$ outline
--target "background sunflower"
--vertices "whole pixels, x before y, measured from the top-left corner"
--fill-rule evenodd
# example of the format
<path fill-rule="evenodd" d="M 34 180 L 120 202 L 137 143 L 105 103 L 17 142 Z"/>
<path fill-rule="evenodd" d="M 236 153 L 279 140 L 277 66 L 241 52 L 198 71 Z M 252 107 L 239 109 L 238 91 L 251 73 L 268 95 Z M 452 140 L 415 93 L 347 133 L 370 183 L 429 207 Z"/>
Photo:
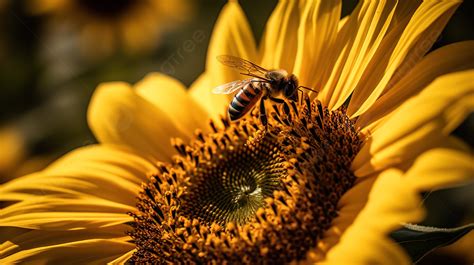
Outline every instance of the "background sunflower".
<path fill-rule="evenodd" d="M 205 52 L 218 11 L 227 2 L 202 1 L 198 3 L 190 1 L 82 1 L 52 0 L 12 1 L 2 0 L 0 7 L 0 182 L 41 168 L 68 150 L 94 142 L 85 122 L 87 104 L 94 88 L 103 81 L 122 80 L 134 83 L 142 78 L 146 72 L 161 71 L 176 77 L 188 84 L 203 71 Z M 446 225 L 455 226 L 474 220 L 474 211 L 471 204 L 465 202 L 474 200 L 471 187 L 434 192 L 427 196 L 425 202 L 429 210 L 425 224 L 436 226 Z M 437 41 L 431 49 L 462 40 L 474 39 L 474 32 L 470 24 L 474 8 L 472 1 L 465 1 L 457 10 Z M 250 23 L 257 36 L 261 35 L 264 23 L 277 1 L 247 1 L 239 1 L 250 18 Z M 472 115 L 454 133 L 473 145 L 474 119 Z M 435 258 L 426 262 L 441 261 L 440 255 L 455 255 L 462 260 L 462 252 L 453 246 L 434 254 Z M 356 1 L 344 1 L 343 14 L 347 14 L 354 8 Z M 458 243 L 461 250 L 466 249 L 464 241 Z M 180 28 L 174 26 L 183 23 Z"/>
<path fill-rule="evenodd" d="M 164 32 L 191 18 L 193 10 L 192 1 L 188 0 L 169 1 L 151 0 L 138 1 L 128 0 L 97 1 L 91 0 L 29 0 L 27 8 L 32 14 L 47 16 L 50 20 L 49 29 L 54 34 L 66 34 L 70 37 L 79 37 L 79 47 L 85 56 L 95 57 L 111 53 L 117 49 L 132 53 L 148 51 L 157 47 Z"/>

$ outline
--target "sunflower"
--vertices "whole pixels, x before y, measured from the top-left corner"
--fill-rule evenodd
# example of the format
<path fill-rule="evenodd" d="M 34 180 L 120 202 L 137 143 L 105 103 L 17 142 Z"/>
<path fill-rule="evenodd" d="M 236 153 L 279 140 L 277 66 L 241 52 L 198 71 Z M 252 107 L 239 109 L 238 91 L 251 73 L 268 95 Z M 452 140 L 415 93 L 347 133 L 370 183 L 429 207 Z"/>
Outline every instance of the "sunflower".
<path fill-rule="evenodd" d="M 0 221 L 3 243 L 1 249 L 2 263 L 28 262 L 69 263 L 179 262 L 202 263 L 238 262 L 247 263 L 325 262 L 329 264 L 410 264 L 409 256 L 387 235 L 405 222 L 420 222 L 424 215 L 419 192 L 470 182 L 473 177 L 469 147 L 449 134 L 473 109 L 474 41 L 452 44 L 425 55 L 458 5 L 459 1 L 402 1 L 362 1 L 348 17 L 340 18 L 341 5 L 340 1 L 280 1 L 267 23 L 262 42 L 257 50 L 249 25 L 237 1 L 229 1 L 222 10 L 211 38 L 205 71 L 188 90 L 178 81 L 158 73 L 150 74 L 134 86 L 121 82 L 101 84 L 93 95 L 88 112 L 88 122 L 99 143 L 72 151 L 42 171 L 16 179 L 0 187 L 0 199 L 9 203 L 1 212 Z M 318 89 L 320 93 L 310 93 L 297 100 L 267 107 L 269 122 L 267 130 L 261 126 L 258 108 L 242 119 L 232 123 L 224 116 L 230 97 L 210 94 L 212 87 L 243 77 L 217 63 L 215 56 L 228 54 L 244 58 L 270 69 L 282 68 L 297 75 L 302 85 Z"/>
<path fill-rule="evenodd" d="M 66 24 L 79 34 L 81 45 L 86 55 L 100 55 L 109 54 L 119 48 L 127 52 L 133 53 L 154 48 L 162 31 L 178 23 L 185 21 L 191 14 L 190 2 L 184 0 L 172 1 L 150 0 L 139 1 L 129 0 L 110 0 L 106 1 L 82 0 L 29 0 L 28 9 L 35 14 L 51 15 L 56 26 Z"/>

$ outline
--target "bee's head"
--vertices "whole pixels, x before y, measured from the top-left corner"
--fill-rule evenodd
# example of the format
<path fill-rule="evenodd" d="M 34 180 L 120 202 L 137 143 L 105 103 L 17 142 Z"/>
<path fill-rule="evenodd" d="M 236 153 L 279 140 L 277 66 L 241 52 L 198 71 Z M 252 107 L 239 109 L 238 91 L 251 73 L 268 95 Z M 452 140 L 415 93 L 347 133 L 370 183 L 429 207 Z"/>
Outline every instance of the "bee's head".
<path fill-rule="evenodd" d="M 297 77 L 293 74 L 292 74 L 287 77 L 287 80 L 283 89 L 283 93 L 285 97 L 292 100 L 297 101 L 298 97 L 298 92 L 297 94 L 298 86 L 298 81 Z"/>

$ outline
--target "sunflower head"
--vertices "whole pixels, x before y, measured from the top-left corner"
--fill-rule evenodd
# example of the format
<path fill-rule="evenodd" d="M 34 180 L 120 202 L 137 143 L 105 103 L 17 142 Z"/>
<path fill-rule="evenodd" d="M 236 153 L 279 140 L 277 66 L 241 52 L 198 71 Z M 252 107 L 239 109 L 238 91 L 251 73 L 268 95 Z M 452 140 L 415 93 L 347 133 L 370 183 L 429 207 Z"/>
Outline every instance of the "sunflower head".
<path fill-rule="evenodd" d="M 47 15 L 52 23 L 48 25 L 51 33 L 61 35 L 65 28 L 69 34 L 77 36 L 78 46 L 86 57 L 88 59 L 102 58 L 118 51 L 130 54 L 139 54 L 153 51 L 160 42 L 162 33 L 167 31 L 186 21 L 193 15 L 193 2 L 186 0 L 167 1 L 157 0 L 102 0 L 98 1 L 90 0 L 27 0 L 27 7 L 29 13 L 40 15 Z"/>
<path fill-rule="evenodd" d="M 318 102 L 312 103 L 306 95 L 301 102 L 284 103 L 280 106 L 274 105 L 268 127 L 262 130 L 257 111 L 234 124 L 222 118 L 222 127 L 211 122 L 212 133 L 205 135 L 199 131 L 188 146 L 178 139 L 173 144 L 180 154 L 172 164 L 159 164 L 159 171 L 152 175 L 148 184 L 144 185 L 137 204 L 138 212 L 132 213 L 135 220 L 131 234 L 138 246 L 133 260 L 139 262 L 150 262 L 154 260 L 209 262 L 213 260 L 252 263 L 262 259 L 275 262 L 298 260 L 304 258 L 310 247 L 315 245 L 338 212 L 337 205 L 339 198 L 354 184 L 355 178 L 350 169 L 351 162 L 361 145 L 362 141 L 352 122 L 342 110 L 330 111 Z"/>
<path fill-rule="evenodd" d="M 1 245 L 0 263 L 81 263 L 187 263 L 196 264 L 322 262 L 329 264 L 411 264 L 409 255 L 387 235 L 401 227 L 401 222 L 421 222 L 424 216 L 420 193 L 472 180 L 472 157 L 470 149 L 449 135 L 473 109 L 474 42 L 470 41 L 450 45 L 425 55 L 460 2 L 451 0 L 427 1 L 360 1 L 350 15 L 341 20 L 341 1 L 291 1 L 281 0 L 270 17 L 258 49 L 246 18 L 237 1 L 228 1 L 218 19 L 209 46 L 205 71 L 188 90 L 178 81 L 160 74 L 153 74 L 133 87 L 122 81 L 101 85 L 93 97 L 88 112 L 88 122 L 99 144 L 74 151 L 43 171 L 0 185 L 0 200 L 8 206 L 0 211 L 0 233 L 7 241 Z M 207 119 L 219 117 L 231 98 L 210 93 L 210 88 L 243 78 L 239 74 L 222 68 L 215 59 L 218 54 L 229 54 L 243 58 L 269 69 L 284 69 L 298 76 L 301 85 L 317 88 L 320 93 L 268 108 L 268 128 L 261 127 L 258 109 L 233 124 L 226 117 L 206 128 Z M 128 27 L 127 35 L 134 41 L 149 36 L 142 31 L 137 35 L 134 27 Z M 174 148 L 169 143 L 170 137 L 180 137 L 173 141 Z M 365 139 L 364 132 L 370 132 L 370 139 Z M 196 128 L 207 132 L 192 133 Z"/>

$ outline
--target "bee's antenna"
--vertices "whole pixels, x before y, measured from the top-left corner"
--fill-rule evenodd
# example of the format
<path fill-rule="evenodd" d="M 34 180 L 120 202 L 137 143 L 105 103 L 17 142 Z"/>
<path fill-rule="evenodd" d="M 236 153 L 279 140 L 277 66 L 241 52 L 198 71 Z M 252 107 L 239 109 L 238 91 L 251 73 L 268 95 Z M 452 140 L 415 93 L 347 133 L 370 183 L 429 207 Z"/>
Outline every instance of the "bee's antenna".
<path fill-rule="evenodd" d="M 298 89 L 301 88 L 305 88 L 306 89 L 314 92 L 319 93 L 319 91 L 317 91 L 308 87 L 304 86 L 299 86 Z"/>

